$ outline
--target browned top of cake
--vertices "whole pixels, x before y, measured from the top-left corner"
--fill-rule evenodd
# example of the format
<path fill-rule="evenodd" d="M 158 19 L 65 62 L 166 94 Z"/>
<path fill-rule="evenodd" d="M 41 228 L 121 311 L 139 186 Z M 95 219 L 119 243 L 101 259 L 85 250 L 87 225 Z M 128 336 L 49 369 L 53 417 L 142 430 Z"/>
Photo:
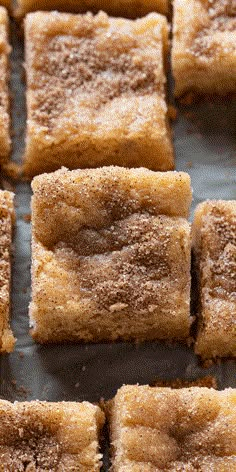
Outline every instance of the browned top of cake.
<path fill-rule="evenodd" d="M 115 471 L 120 470 L 118 466 L 127 465 L 127 470 L 161 470 L 173 472 L 187 470 L 191 471 L 204 470 L 224 470 L 228 466 L 228 470 L 234 470 L 236 462 L 236 391 L 230 388 L 220 392 L 213 389 L 195 387 L 182 389 L 156 388 L 144 386 L 124 386 L 118 392 L 111 405 L 112 411 L 112 439 L 116 448 Z"/>
<path fill-rule="evenodd" d="M 184 219 L 161 216 L 156 217 L 148 214 L 142 214 L 136 213 L 101 230 L 85 228 L 78 233 L 74 243 L 58 243 L 53 249 L 58 266 L 73 274 L 71 278 L 75 292 L 81 289 L 81 294 L 84 298 L 88 297 L 95 302 L 98 310 L 106 310 L 113 312 L 130 309 L 134 312 L 145 310 L 152 312 L 167 305 L 166 309 L 170 309 L 167 302 L 171 284 L 173 290 L 178 288 L 182 295 L 189 286 L 189 272 L 184 269 L 180 274 L 179 267 L 185 268 L 189 260 L 189 225 Z M 178 254 L 178 263 L 175 261 Z M 78 285 L 76 291 L 76 281 Z"/>
<path fill-rule="evenodd" d="M 138 96 L 151 95 L 156 92 L 164 97 L 163 52 L 162 40 L 166 33 L 164 29 L 166 22 L 165 18 L 157 14 L 152 14 L 146 19 L 134 21 L 109 18 L 104 12 L 94 16 L 90 13 L 83 15 L 75 15 L 52 12 L 48 13 L 39 12 L 28 15 L 26 19 L 26 54 L 28 85 L 34 93 L 32 117 L 41 126 L 51 128 L 64 110 L 65 103 L 76 103 L 80 106 L 87 102 L 91 110 L 95 112 L 115 98 L 123 96 L 129 100 L 129 95 Z"/>
<path fill-rule="evenodd" d="M 110 166 L 96 169 L 68 171 L 63 169 L 51 174 L 42 174 L 34 179 L 32 185 L 34 195 L 32 200 L 33 212 L 33 228 L 35 236 L 46 246 L 50 247 L 59 242 L 71 243 L 75 245 L 79 231 L 86 242 L 86 229 L 105 230 L 117 222 L 116 232 L 119 232 L 119 222 L 137 213 L 143 214 L 187 217 L 191 201 L 191 191 L 189 174 L 181 172 L 154 172 L 143 168 L 135 169 L 128 169 Z M 115 242 L 115 237 L 111 232 L 110 241 Z M 136 231 L 137 221 L 132 231 Z M 139 222 L 139 233 L 142 226 Z M 84 251 L 87 251 L 83 243 Z"/>
<path fill-rule="evenodd" d="M 223 298 L 227 298 L 228 301 L 232 300 L 236 300 L 236 281 L 235 277 L 236 271 L 236 201 L 209 201 L 199 205 L 196 211 L 196 216 L 194 232 L 194 237 L 197 255 L 200 260 L 201 282 L 203 286 L 206 282 L 212 297 Z M 208 267 L 207 271 L 203 269 L 206 265 Z"/>
<path fill-rule="evenodd" d="M 0 471 L 39 471 L 78 470 L 84 471 L 99 470 L 98 433 L 104 421 L 103 414 L 100 409 L 86 402 L 81 403 L 54 403 L 40 402 L 10 403 L 1 399 L 0 404 Z"/>

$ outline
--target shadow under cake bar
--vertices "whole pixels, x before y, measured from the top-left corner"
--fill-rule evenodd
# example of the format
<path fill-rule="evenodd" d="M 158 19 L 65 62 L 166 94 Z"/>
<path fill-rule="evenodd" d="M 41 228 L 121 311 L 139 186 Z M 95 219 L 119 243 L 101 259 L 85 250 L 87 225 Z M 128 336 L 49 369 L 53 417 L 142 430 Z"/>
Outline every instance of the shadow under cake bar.
<path fill-rule="evenodd" d="M 9 73 L 8 56 L 10 52 L 10 47 L 8 41 L 8 14 L 5 8 L 0 6 L 0 166 L 8 160 L 11 146 L 10 133 L 10 126 L 9 103 L 8 77 Z"/>
<path fill-rule="evenodd" d="M 205 94 L 225 94 L 236 91 L 236 8 L 234 0 L 174 0 L 172 64 L 173 72 L 175 80 L 175 95 L 179 96 L 191 90 Z"/>
<path fill-rule="evenodd" d="M 193 245 L 196 261 L 196 267 L 199 283 L 199 314 L 198 333 L 195 348 L 196 353 L 205 359 L 210 358 L 236 356 L 236 201 L 222 201 L 208 201 L 201 204 L 196 209 L 193 226 Z"/>
<path fill-rule="evenodd" d="M 0 190 L 0 352 L 10 352 L 13 350 L 15 341 L 9 326 L 10 306 L 10 292 L 11 270 L 11 262 L 10 260 L 11 256 L 12 230 L 14 219 L 13 194 L 7 191 Z"/>
<path fill-rule="evenodd" d="M 122 16 L 131 18 L 135 18 L 143 16 L 151 12 L 158 12 L 164 14 L 168 14 L 170 1 L 168 0 L 67 0 L 66 2 L 63 0 L 18 0 L 18 9 L 17 14 L 22 16 L 29 12 L 39 10 L 54 10 L 78 13 L 85 13 L 88 11 L 98 12 L 99 10 L 103 10 L 113 16 Z"/>
<path fill-rule="evenodd" d="M 40 173 L 53 171 L 64 165 L 70 169 L 94 167 L 113 164 L 129 167 L 145 166 L 154 170 L 171 170 L 174 166 L 173 149 L 167 115 L 167 107 L 165 99 L 165 81 L 164 62 L 168 47 L 168 25 L 165 17 L 154 13 L 136 21 L 119 18 L 109 18 L 105 13 L 81 15 L 76 15 L 53 12 L 39 12 L 28 14 L 25 21 L 25 35 L 27 90 L 27 108 L 28 112 L 25 160 L 24 170 L 27 176 L 31 177 Z"/>
<path fill-rule="evenodd" d="M 195 387 L 180 389 L 159 388 L 144 386 L 124 386 L 118 392 L 113 400 L 109 404 L 111 443 L 113 449 L 112 472 L 155 472 L 163 470 L 167 472 L 198 471 L 206 472 L 213 471 L 226 471 L 235 472 L 236 468 L 236 390 L 230 389 L 219 391 L 212 389 Z"/>
<path fill-rule="evenodd" d="M 50 403 L 34 401 L 30 402 L 18 402 L 12 403 L 0 399 L 0 472 L 33 471 L 63 471 L 96 472 L 100 470 L 102 456 L 99 452 L 99 434 L 104 422 L 104 415 L 99 407 L 86 402 L 81 403 L 71 402 Z"/>
<path fill-rule="evenodd" d="M 142 169 L 128 169 L 117 167 L 105 167 L 97 169 L 70 171 L 63 169 L 51 174 L 43 174 L 33 179 L 32 218 L 32 300 L 30 307 L 30 318 L 33 325 L 32 334 L 35 340 L 43 343 L 66 341 L 93 341 L 124 339 L 128 340 L 169 339 L 183 340 L 188 338 L 191 321 L 190 312 L 190 226 L 186 219 L 191 201 L 190 179 L 188 174 L 173 172 L 160 173 Z"/>

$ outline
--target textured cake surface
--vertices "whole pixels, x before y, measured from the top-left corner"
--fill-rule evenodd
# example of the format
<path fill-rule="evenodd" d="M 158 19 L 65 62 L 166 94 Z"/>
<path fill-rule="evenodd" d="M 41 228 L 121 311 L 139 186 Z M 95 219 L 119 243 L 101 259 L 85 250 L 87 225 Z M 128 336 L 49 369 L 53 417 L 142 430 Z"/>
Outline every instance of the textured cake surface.
<path fill-rule="evenodd" d="M 171 172 L 160 173 L 142 169 L 129 169 L 113 167 L 99 169 L 71 171 L 61 170 L 51 174 L 44 174 L 35 178 L 32 185 L 34 193 L 32 204 L 33 248 L 32 280 L 33 286 L 30 314 L 34 327 L 32 333 L 35 339 L 41 341 L 85 340 L 90 341 L 124 339 L 183 339 L 188 337 L 190 325 L 189 305 L 190 293 L 190 227 L 186 219 L 191 201 L 190 180 L 188 174 Z"/>
<path fill-rule="evenodd" d="M 119 16 L 133 18 L 140 17 L 155 11 L 166 15 L 169 11 L 169 0 L 94 0 L 67 0 L 67 3 L 63 0 L 18 0 L 19 7 L 18 12 L 19 15 L 23 15 L 27 12 L 41 10 L 54 10 L 72 12 L 85 13 L 88 11 L 92 11 L 97 12 L 102 10 L 113 16 Z"/>
<path fill-rule="evenodd" d="M 25 173 L 29 176 L 58 169 L 63 165 L 71 169 L 114 164 L 129 167 L 145 166 L 154 170 L 173 170 L 173 152 L 169 127 L 167 120 L 167 106 L 165 100 L 165 88 L 164 57 L 168 47 L 168 30 L 166 17 L 154 13 L 136 21 L 117 18 L 110 18 L 102 12 L 95 16 L 90 13 L 86 15 L 76 15 L 53 12 L 38 12 L 27 15 L 25 22 L 26 63 L 27 83 L 27 105 L 28 115 L 25 160 Z"/>
<path fill-rule="evenodd" d="M 11 269 L 11 260 L 10 262 L 11 254 L 12 232 L 12 227 L 14 219 L 13 194 L 7 191 L 0 190 L 0 352 L 9 352 L 13 350 L 14 342 L 15 341 L 9 326 L 10 304 L 10 291 Z"/>
<path fill-rule="evenodd" d="M 11 403 L 0 399 L 0 472 L 32 471 L 45 472 L 73 471 L 88 472 L 99 472 L 101 464 L 98 439 L 100 430 L 104 422 L 104 416 L 100 408 L 87 402 L 80 403 L 72 402 L 51 403 L 34 401 L 30 402 Z"/>
<path fill-rule="evenodd" d="M 11 145 L 9 126 L 10 128 L 9 107 L 9 101 L 8 78 L 8 57 L 10 50 L 8 42 L 8 17 L 7 10 L 3 7 L 0 6 L 0 166 L 8 160 L 10 149 L 10 143 Z"/>
<path fill-rule="evenodd" d="M 196 352 L 204 358 L 236 356 L 236 201 L 210 201 L 202 203 L 196 208 L 193 230 L 193 241 L 199 284 L 199 320 L 197 341 L 195 347 Z"/>
<path fill-rule="evenodd" d="M 111 438 L 113 450 L 113 472 L 183 472 L 236 471 L 236 390 L 228 389 L 219 392 L 213 389 L 195 387 L 181 389 L 157 388 L 145 386 L 123 386 L 109 405 Z"/>
<path fill-rule="evenodd" d="M 202 93 L 210 93 L 225 94 L 236 91 L 236 8 L 234 0 L 174 0 L 173 44 L 172 55 L 172 64 L 175 81 L 175 92 L 178 96 L 188 91 L 193 90 Z"/>

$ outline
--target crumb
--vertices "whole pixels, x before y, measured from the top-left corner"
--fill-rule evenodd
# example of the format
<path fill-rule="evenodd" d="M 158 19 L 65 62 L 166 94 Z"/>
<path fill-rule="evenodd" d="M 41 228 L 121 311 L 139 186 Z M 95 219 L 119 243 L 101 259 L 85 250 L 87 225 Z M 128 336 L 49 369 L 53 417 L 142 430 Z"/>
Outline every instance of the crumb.
<path fill-rule="evenodd" d="M 17 392 L 19 396 L 23 398 L 27 398 L 27 396 L 31 393 L 30 389 L 26 388 L 24 385 L 20 385 L 17 389 Z"/>
<path fill-rule="evenodd" d="M 31 221 L 31 213 L 27 213 L 29 214 L 25 214 L 23 215 L 23 219 L 26 223 L 30 223 Z"/>
<path fill-rule="evenodd" d="M 188 161 L 186 164 L 187 169 L 188 168 L 192 168 L 193 166 L 193 165 L 192 161 Z"/>
<path fill-rule="evenodd" d="M 203 367 L 207 369 L 212 367 L 214 365 L 214 361 L 211 359 L 207 359 L 209 360 L 204 360 L 202 363 Z"/>
<path fill-rule="evenodd" d="M 19 357 L 22 358 L 24 358 L 24 354 L 21 350 L 19 353 Z"/>
<path fill-rule="evenodd" d="M 194 100 L 194 96 L 193 92 L 189 92 L 179 99 L 180 103 L 183 105 L 188 106 L 193 104 Z"/>
<path fill-rule="evenodd" d="M 177 113 L 178 115 L 177 108 L 172 105 L 169 105 L 168 108 L 168 116 L 171 121 L 175 121 L 177 118 Z"/>
<path fill-rule="evenodd" d="M 107 409 L 107 402 L 104 397 L 101 397 L 98 403 L 98 404 L 103 411 L 106 411 Z"/>

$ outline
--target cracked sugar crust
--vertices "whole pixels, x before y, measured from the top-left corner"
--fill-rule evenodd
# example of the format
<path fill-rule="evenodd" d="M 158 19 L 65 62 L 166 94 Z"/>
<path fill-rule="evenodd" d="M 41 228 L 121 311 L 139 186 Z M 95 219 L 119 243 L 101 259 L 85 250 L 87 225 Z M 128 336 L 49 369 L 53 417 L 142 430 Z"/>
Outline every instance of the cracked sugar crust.
<path fill-rule="evenodd" d="M 9 101 L 8 78 L 8 56 L 10 52 L 10 47 L 8 43 L 8 16 L 7 12 L 5 8 L 0 6 L 0 164 L 5 162 L 8 159 L 10 150 L 10 133 L 9 129 L 10 125 L 9 108 Z"/>
<path fill-rule="evenodd" d="M 192 90 L 202 93 L 209 93 L 226 94 L 230 92 L 235 92 L 236 88 L 236 9 L 234 0 L 189 0 L 175 0 L 174 5 L 174 26 L 173 24 L 174 37 L 172 53 L 172 60 L 173 68 L 176 84 L 175 91 L 176 95 L 180 95 L 187 91 Z"/>
<path fill-rule="evenodd" d="M 39 402 L 11 403 L 0 399 L 0 472 L 28 471 L 43 472 L 49 471 L 56 472 L 61 470 L 87 472 L 99 471 L 101 466 L 98 440 L 100 431 L 104 422 L 104 415 L 100 408 L 87 402 L 80 403 L 72 402 L 51 403 Z"/>
<path fill-rule="evenodd" d="M 68 95 L 69 100 L 73 100 L 73 96 L 79 94 L 84 97 L 95 112 L 112 100 L 122 95 L 128 98 L 130 94 L 140 96 L 153 94 L 157 89 L 163 96 L 164 92 L 163 78 L 157 74 L 157 65 L 155 57 L 132 57 L 130 51 L 139 49 L 139 39 L 134 36 L 121 36 L 118 30 L 111 33 L 108 38 L 99 38 L 94 29 L 93 17 L 87 17 L 83 26 L 84 30 L 82 38 L 68 35 L 64 36 L 60 35 L 50 38 L 45 49 L 45 54 L 41 55 L 37 62 L 40 72 L 37 76 L 39 80 L 35 97 L 37 104 L 32 113 L 32 118 L 41 126 L 51 130 L 56 126 L 57 121 L 64 109 Z M 86 29 L 86 20 L 88 24 Z"/>
<path fill-rule="evenodd" d="M 26 53 L 28 120 L 28 126 L 26 147 L 26 173 L 32 173 L 33 166 L 42 172 L 57 169 L 61 164 L 70 168 L 83 167 L 94 167 L 99 164 L 116 163 L 122 165 L 123 160 L 129 159 L 129 166 L 138 159 L 137 155 L 144 152 L 144 144 L 148 146 L 147 135 L 157 143 L 155 162 L 160 166 L 158 155 L 163 153 L 164 170 L 173 169 L 173 154 L 171 150 L 170 133 L 167 121 L 167 109 L 165 101 L 165 78 L 163 62 L 168 46 L 168 31 L 166 18 L 154 13 L 137 21 L 109 18 L 105 13 L 80 15 L 36 12 L 27 16 L 25 24 L 26 40 Z M 45 149 L 44 162 L 32 154 L 37 144 L 38 149 Z M 151 148 L 146 147 L 144 161 L 152 163 Z M 163 152 L 161 145 L 166 147 Z M 156 123 L 155 129 L 152 122 Z"/>
<path fill-rule="evenodd" d="M 154 172 L 144 168 L 134 169 L 129 169 L 113 166 L 94 169 L 69 171 L 66 167 L 49 174 L 42 174 L 32 180 L 33 197 L 32 201 L 33 209 L 34 229 L 35 235 L 44 245 L 49 247 L 61 241 L 73 242 L 77 237 L 78 231 L 84 227 L 103 228 L 112 224 L 112 222 L 126 217 L 134 213 L 145 212 L 155 215 L 162 215 L 186 218 L 189 216 L 189 211 L 192 199 L 190 176 L 184 172 Z M 66 216 L 68 225 L 60 225 Z M 54 218 L 48 218 L 48 214 L 53 213 Z"/>
<path fill-rule="evenodd" d="M 132 22 L 128 20 L 110 19 L 104 12 L 95 16 L 91 14 L 74 16 L 52 12 L 29 15 L 26 20 L 26 32 L 29 43 L 29 54 L 34 70 L 28 70 L 28 85 L 34 89 L 34 106 L 32 112 L 32 119 L 43 127 L 56 128 L 56 120 L 62 112 L 66 103 L 71 104 L 79 95 L 81 102 L 85 101 L 95 113 L 108 102 L 120 96 L 148 95 L 158 92 L 164 97 L 164 80 L 162 60 L 158 64 L 158 54 L 162 58 L 162 39 L 168 40 L 164 29 L 165 19 L 157 15 L 150 16 L 150 26 L 156 27 L 156 32 L 147 33 L 144 21 Z M 144 45 L 145 41 L 149 48 L 148 54 Z M 68 34 L 68 24 L 71 28 L 71 34 Z M 161 44 L 156 44 L 158 38 Z M 144 37 L 142 27 L 146 33 Z"/>
<path fill-rule="evenodd" d="M 120 389 L 115 397 L 108 405 L 111 438 L 113 449 L 112 472 L 155 472 L 160 471 L 169 472 L 186 471 L 232 470 L 236 470 L 236 391 L 230 388 L 220 392 L 213 389 L 193 387 L 175 390 L 167 388 L 156 388 L 145 386 L 125 386 Z"/>
<path fill-rule="evenodd" d="M 16 13 L 20 16 L 24 16 L 26 12 L 41 10 L 54 10 L 78 13 L 85 13 L 88 11 L 92 11 L 95 13 L 101 10 L 112 16 L 117 16 L 129 18 L 134 18 L 141 17 L 151 12 L 156 11 L 163 14 L 169 14 L 169 0 L 113 0 L 112 2 L 109 0 L 79 0 L 76 2 L 73 0 L 67 0 L 66 4 L 61 0 L 36 0 L 18 0 L 19 7 Z"/>
<path fill-rule="evenodd" d="M 196 266 L 199 282 L 199 327 L 196 345 L 196 352 L 203 357 L 232 356 L 236 356 L 236 243 L 236 201 L 207 201 L 197 207 L 193 228 L 193 242 L 196 259 Z"/>
<path fill-rule="evenodd" d="M 162 43 L 162 38 L 167 40 L 166 33 L 164 29 L 165 19 L 157 15 L 153 15 L 153 22 L 156 27 L 156 34 L 150 34 L 148 38 L 142 35 L 142 22 L 137 23 L 119 19 L 110 19 L 104 12 L 94 17 L 89 13 L 83 16 L 78 16 L 53 13 L 39 13 L 28 16 L 26 22 L 26 32 L 29 43 L 29 56 L 35 70 L 28 70 L 28 85 L 34 87 L 34 106 L 32 112 L 32 118 L 42 126 L 50 128 L 56 127 L 56 120 L 63 110 L 66 102 L 72 103 L 76 96 L 81 95 L 81 102 L 86 101 L 93 111 L 99 110 L 103 105 L 117 97 L 124 95 L 128 98 L 129 94 L 148 95 L 157 90 L 164 97 L 164 82 L 162 61 L 158 64 L 157 53 L 162 59 L 162 46 L 156 43 L 157 37 Z M 148 55 L 142 48 L 146 39 L 150 48 Z M 68 34 L 68 24 L 71 28 L 71 34 Z M 37 79 L 37 89 L 35 89 L 35 79 Z M 156 54 L 151 51 L 155 46 Z M 40 38 L 40 43 L 36 40 Z"/>
<path fill-rule="evenodd" d="M 35 336 L 43 339 L 49 337 L 52 341 L 59 338 L 63 340 L 84 339 L 96 341 L 121 338 L 126 339 L 183 339 L 189 336 L 190 320 L 189 306 L 190 290 L 190 229 L 188 223 L 180 218 L 156 217 L 148 215 L 135 214 L 103 230 L 88 229 L 79 233 L 77 241 L 79 250 L 74 249 L 64 242 L 59 243 L 49 251 L 36 242 L 33 246 L 33 253 L 37 262 L 33 273 L 36 286 L 31 315 L 36 321 Z M 55 284 L 59 288 L 53 291 Z M 44 316 L 45 320 L 39 319 Z M 85 238 L 86 242 L 83 248 Z"/>
<path fill-rule="evenodd" d="M 33 292 L 30 313 L 34 324 L 33 337 L 42 342 L 61 340 L 87 340 L 92 341 L 118 339 L 149 339 L 154 338 L 183 339 L 189 336 L 190 320 L 189 310 L 190 272 L 190 227 L 186 220 L 176 214 L 186 214 L 191 197 L 188 175 L 181 173 L 155 173 L 144 169 L 132 170 L 111 167 L 89 171 L 59 171 L 53 174 L 41 176 L 33 180 Z M 175 199 L 179 192 L 178 207 Z M 50 222 L 47 216 L 50 212 Z"/>
<path fill-rule="evenodd" d="M 10 259 L 11 255 L 12 229 L 14 218 L 13 198 L 13 194 L 7 191 L 0 191 L 0 352 L 10 352 L 13 350 L 15 341 L 9 326 L 10 306 L 10 291 L 11 269 L 11 263 Z"/>

